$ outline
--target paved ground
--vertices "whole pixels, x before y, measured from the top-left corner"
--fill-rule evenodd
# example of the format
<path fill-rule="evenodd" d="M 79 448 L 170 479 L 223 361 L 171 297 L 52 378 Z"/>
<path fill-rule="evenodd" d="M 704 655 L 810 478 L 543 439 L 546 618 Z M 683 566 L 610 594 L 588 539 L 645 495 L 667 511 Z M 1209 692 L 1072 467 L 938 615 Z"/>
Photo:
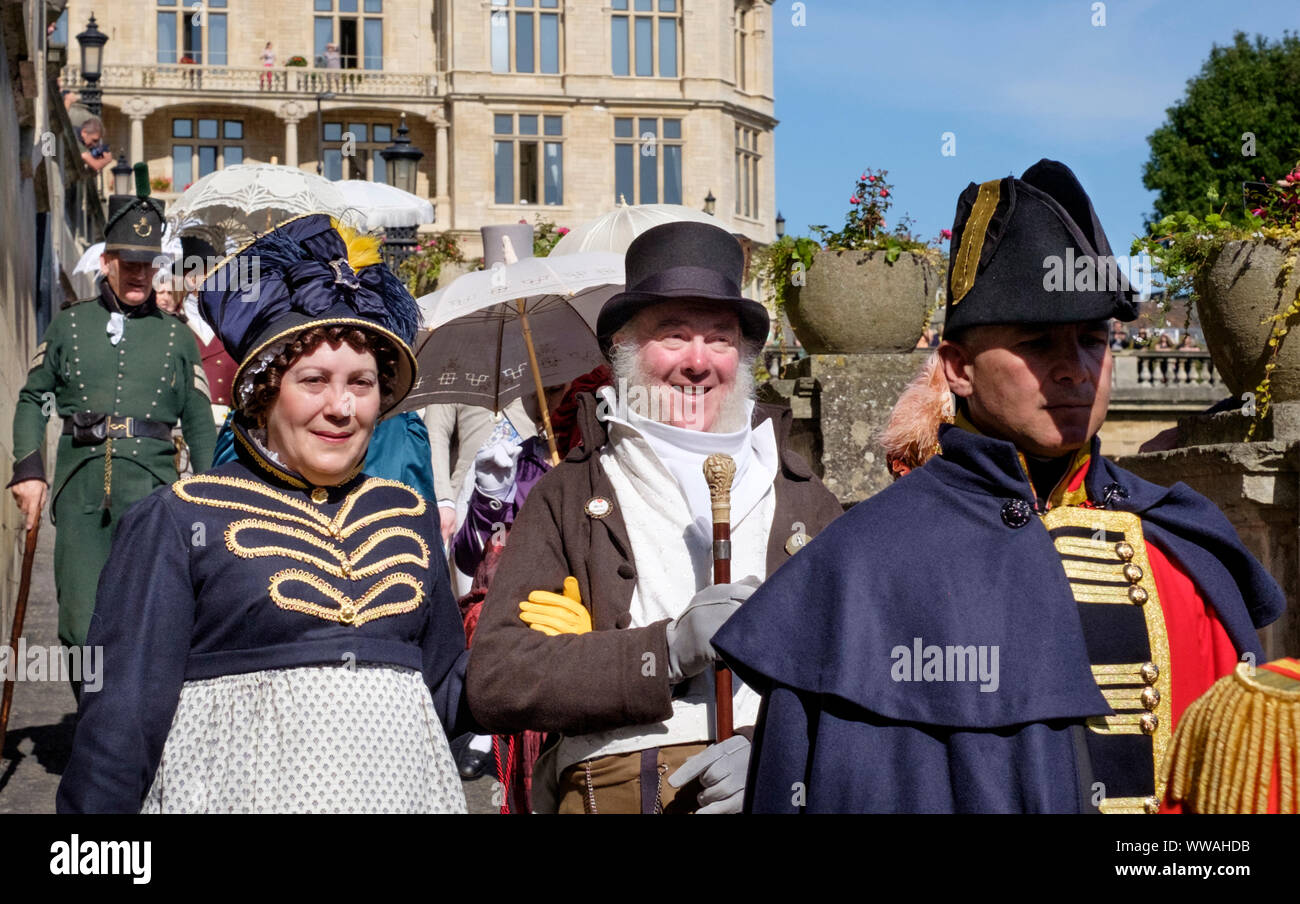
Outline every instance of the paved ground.
<path fill-rule="evenodd" d="M 9 727 L 0 761 L 0 814 L 21 813 L 53 813 L 56 790 L 69 755 L 74 729 L 75 701 L 68 683 L 60 681 L 16 682 Z M 23 634 L 29 645 L 57 645 L 57 607 L 52 572 L 54 529 L 46 518 L 42 526 L 33 573 L 32 586 Z M 464 784 L 470 813 L 489 813 L 497 811 L 491 804 L 493 777 L 486 776 Z"/>

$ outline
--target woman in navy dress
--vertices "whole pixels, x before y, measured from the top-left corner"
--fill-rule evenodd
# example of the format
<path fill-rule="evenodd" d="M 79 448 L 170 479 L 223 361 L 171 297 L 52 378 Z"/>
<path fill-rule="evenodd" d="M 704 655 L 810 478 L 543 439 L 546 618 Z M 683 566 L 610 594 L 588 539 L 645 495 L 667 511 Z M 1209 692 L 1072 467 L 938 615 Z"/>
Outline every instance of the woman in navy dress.
<path fill-rule="evenodd" d="M 83 696 L 72 756 L 58 793 L 60 812 L 465 812 L 465 799 L 446 738 L 470 727 L 463 699 L 465 639 L 439 548 L 437 512 L 413 487 L 363 473 L 367 447 L 378 418 L 393 411 L 415 382 L 415 360 L 408 344 L 418 318 L 413 298 L 381 263 L 373 240 L 357 237 L 324 215 L 308 215 L 285 223 L 218 265 L 199 290 L 204 315 L 241 363 L 234 382 L 236 460 L 160 489 L 133 507 L 122 523 L 100 583 L 88 643 L 103 647 L 103 688 Z M 245 255 L 258 262 L 258 279 L 241 284 L 239 274 L 249 272 Z"/>

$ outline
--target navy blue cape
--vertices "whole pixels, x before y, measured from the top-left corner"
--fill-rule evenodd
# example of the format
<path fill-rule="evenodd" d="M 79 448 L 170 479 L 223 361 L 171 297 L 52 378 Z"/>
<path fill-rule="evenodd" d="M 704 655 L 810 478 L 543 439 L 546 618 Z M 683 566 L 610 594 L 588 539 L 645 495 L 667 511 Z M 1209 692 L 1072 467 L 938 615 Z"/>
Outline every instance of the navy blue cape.
<path fill-rule="evenodd" d="M 1076 812 L 1088 810 L 1072 728 L 1089 715 L 1111 714 L 1091 673 L 1076 603 L 1049 534 L 1039 518 L 1013 528 L 1000 515 L 1007 501 L 1020 499 L 1034 506 L 1032 489 L 1013 444 L 948 426 L 941 430 L 942 454 L 841 517 L 770 577 L 712 640 L 739 678 L 764 694 L 747 787 L 746 810 L 759 812 Z M 1261 654 L 1255 629 L 1276 620 L 1286 606 L 1283 591 L 1241 543 L 1229 521 L 1211 502 L 1182 483 L 1164 489 L 1102 459 L 1096 438 L 1085 484 L 1090 501 L 1107 498 L 1102 489 L 1117 483 L 1127 495 L 1112 494 L 1107 507 L 1139 514 L 1146 539 L 1193 579 L 1240 653 Z M 980 681 L 894 681 L 891 651 L 918 638 L 925 644 L 997 647 L 999 658 L 997 691 L 982 691 Z"/>

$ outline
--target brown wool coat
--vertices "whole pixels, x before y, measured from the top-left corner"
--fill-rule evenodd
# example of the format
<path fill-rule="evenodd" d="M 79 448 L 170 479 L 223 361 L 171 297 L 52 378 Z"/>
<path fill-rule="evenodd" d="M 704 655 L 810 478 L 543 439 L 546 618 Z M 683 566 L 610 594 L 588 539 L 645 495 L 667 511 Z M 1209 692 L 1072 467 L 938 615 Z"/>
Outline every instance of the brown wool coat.
<path fill-rule="evenodd" d="M 535 485 L 512 528 L 478 624 L 468 666 L 467 695 L 473 715 L 488 731 L 505 734 L 529 729 L 577 735 L 625 726 L 661 722 L 672 715 L 664 620 L 639 628 L 629 628 L 636 567 L 619 502 L 595 452 L 608 441 L 605 426 L 596 416 L 596 397 L 583 395 L 578 415 L 584 443 Z M 785 448 L 792 418 L 789 409 L 759 403 L 755 409 L 754 424 L 772 418 L 782 466 L 775 480 L 776 505 L 767 554 L 767 574 L 771 574 L 790 557 L 785 546 L 795 522 L 802 522 L 806 533 L 813 537 L 843 511 L 840 505 L 799 455 Z M 529 628 L 519 617 L 518 605 L 533 589 L 560 592 L 568 574 L 577 578 L 582 600 L 591 613 L 593 628 L 588 634 L 549 636 Z M 599 520 L 586 514 L 586 503 L 596 495 L 614 502 L 612 513 Z"/>

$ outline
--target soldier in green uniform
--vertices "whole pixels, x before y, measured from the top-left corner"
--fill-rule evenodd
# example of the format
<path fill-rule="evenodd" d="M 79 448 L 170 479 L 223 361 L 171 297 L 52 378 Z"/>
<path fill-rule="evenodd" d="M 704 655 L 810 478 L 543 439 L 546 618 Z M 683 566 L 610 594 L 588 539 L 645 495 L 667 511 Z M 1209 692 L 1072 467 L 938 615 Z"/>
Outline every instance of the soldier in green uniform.
<path fill-rule="evenodd" d="M 55 572 L 59 606 L 59 638 L 66 645 L 84 645 L 93 610 L 99 574 L 108 557 L 113 529 L 130 506 L 155 488 L 176 480 L 178 451 L 171 429 L 179 420 L 195 473 L 210 467 L 215 438 L 206 380 L 194 335 L 180 320 L 157 309 L 153 288 L 163 229 L 162 205 L 148 195 L 147 169 L 137 164 L 137 194 L 112 196 L 101 267 L 105 275 L 98 296 L 66 304 L 49 326 L 34 355 L 16 407 L 13 430 L 14 468 L 10 487 L 24 513 L 28 530 L 40 516 L 49 489 L 42 457 L 47 417 L 55 411 L 64 419 L 53 483 L 53 520 L 56 525 Z"/>

